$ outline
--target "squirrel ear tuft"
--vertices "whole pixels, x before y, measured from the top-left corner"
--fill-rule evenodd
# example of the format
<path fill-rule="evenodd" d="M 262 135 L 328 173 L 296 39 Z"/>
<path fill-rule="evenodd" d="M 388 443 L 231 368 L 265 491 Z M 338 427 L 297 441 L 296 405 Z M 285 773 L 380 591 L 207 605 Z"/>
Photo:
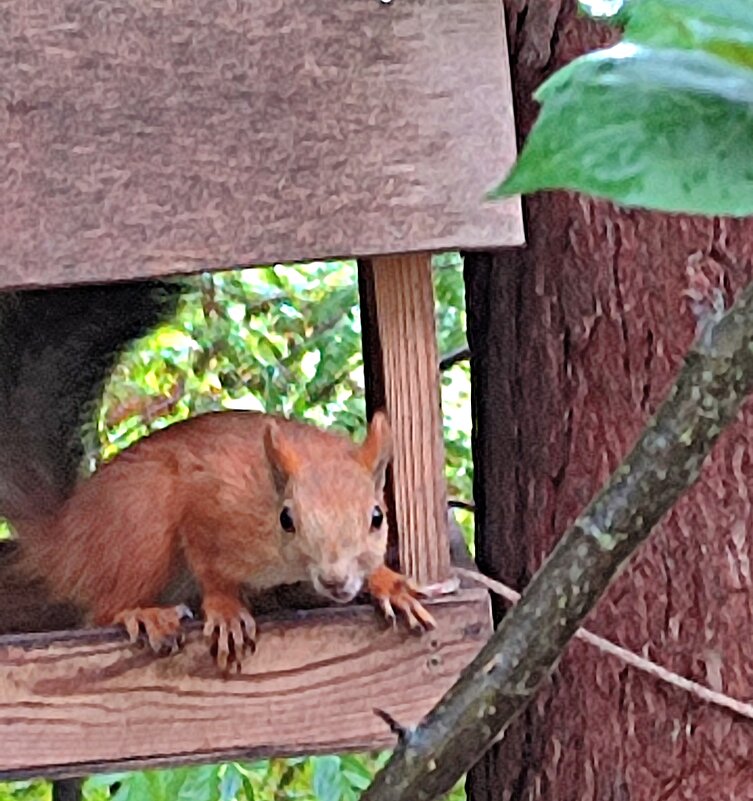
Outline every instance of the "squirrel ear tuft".
<path fill-rule="evenodd" d="M 387 467 L 391 461 L 393 453 L 391 429 L 386 414 L 381 411 L 376 411 L 369 425 L 367 436 L 357 452 L 357 459 L 373 476 L 377 492 L 381 492 L 384 487 Z"/>
<path fill-rule="evenodd" d="M 278 422 L 272 420 L 268 424 L 264 434 L 264 446 L 266 456 L 271 468 L 276 488 L 280 493 L 284 490 L 290 478 L 296 474 L 300 467 L 300 457 L 291 443 L 284 435 Z"/>

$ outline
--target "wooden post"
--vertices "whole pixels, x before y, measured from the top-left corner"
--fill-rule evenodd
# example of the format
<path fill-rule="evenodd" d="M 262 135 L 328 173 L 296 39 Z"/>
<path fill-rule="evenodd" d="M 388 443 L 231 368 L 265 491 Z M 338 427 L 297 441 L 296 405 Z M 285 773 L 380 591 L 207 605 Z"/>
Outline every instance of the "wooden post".
<path fill-rule="evenodd" d="M 379 257 L 359 264 L 359 287 L 361 295 L 368 414 L 381 406 L 386 407 L 393 428 L 395 447 L 391 493 L 392 521 L 396 534 L 400 568 L 420 582 L 435 581 L 445 576 L 449 568 L 449 559 L 438 359 L 436 339 L 434 298 L 430 254 Z"/>

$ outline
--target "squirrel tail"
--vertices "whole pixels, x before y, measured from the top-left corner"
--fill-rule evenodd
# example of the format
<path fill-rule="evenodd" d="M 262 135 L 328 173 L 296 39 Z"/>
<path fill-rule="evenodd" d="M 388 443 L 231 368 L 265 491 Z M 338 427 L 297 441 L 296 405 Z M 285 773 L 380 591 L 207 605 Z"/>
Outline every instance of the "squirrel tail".
<path fill-rule="evenodd" d="M 92 416 L 92 410 L 103 384 L 124 346 L 173 312 L 180 292 L 179 284 L 144 282 L 28 291 L 0 294 L 0 514 L 19 530 L 44 528 L 42 521 L 55 513 L 72 491 L 83 454 L 81 428 Z"/>

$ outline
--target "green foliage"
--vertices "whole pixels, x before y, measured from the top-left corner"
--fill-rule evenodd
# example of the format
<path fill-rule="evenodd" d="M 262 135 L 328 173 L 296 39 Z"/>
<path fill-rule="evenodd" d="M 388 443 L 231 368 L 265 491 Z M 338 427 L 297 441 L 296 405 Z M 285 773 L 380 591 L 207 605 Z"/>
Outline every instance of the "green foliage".
<path fill-rule="evenodd" d="M 624 25 L 624 41 L 617 46 L 581 57 L 557 72 L 539 88 L 536 96 L 543 106 L 540 115 L 512 172 L 491 197 L 556 188 L 577 190 L 630 205 L 670 211 L 743 216 L 753 212 L 753 5 L 745 0 L 628 0 L 616 19 Z"/>
<path fill-rule="evenodd" d="M 624 11 L 624 25 L 627 37 L 632 41 L 644 45 L 659 48 L 678 48 L 708 52 L 733 63 L 753 69 L 753 11 L 749 0 L 634 0 L 626 4 Z"/>
<path fill-rule="evenodd" d="M 177 317 L 140 340 L 123 356 L 106 389 L 95 429 L 87 437 L 91 468 L 152 430 L 196 414 L 218 408 L 246 408 L 287 414 L 362 436 L 365 414 L 356 269 L 351 261 L 217 273 L 188 280 Z M 443 378 L 444 401 L 452 454 L 447 470 L 452 492 L 470 498 L 469 450 L 468 365 L 459 364 Z M 461 263 L 456 253 L 441 257 L 436 271 L 439 351 L 451 350 L 465 343 L 465 317 Z"/>
<path fill-rule="evenodd" d="M 364 412 L 360 347 L 360 326 L 354 268 L 351 263 L 313 264 L 306 268 L 280 267 L 219 273 L 188 279 L 177 318 L 138 341 L 125 355 L 106 388 L 95 437 L 90 442 L 92 453 L 109 457 L 150 430 L 202 412 L 220 408 L 252 409 L 287 414 L 356 433 L 362 428 Z"/>
<path fill-rule="evenodd" d="M 105 389 L 97 418 L 85 434 L 89 470 L 154 429 L 196 414 L 218 408 L 240 408 L 281 412 L 359 435 L 363 434 L 365 413 L 356 267 L 351 261 L 236 271 L 188 278 L 176 318 L 147 335 L 125 352 Z M 85 801 L 355 801 L 388 756 L 384 754 L 282 759 L 92 777 L 85 784 Z M 442 376 L 442 398 L 445 421 L 448 491 L 451 496 L 472 499 L 470 440 L 469 367 L 460 362 Z M 444 254 L 435 259 L 438 340 L 441 354 L 465 345 L 466 322 L 461 260 L 457 254 Z M 0 801 L 47 801 L 51 796 L 46 782 L 0 783 Z M 468 514 L 458 516 L 470 541 L 472 522 Z M 461 801 L 466 797 L 460 784 L 447 799 Z"/>
<path fill-rule="evenodd" d="M 177 317 L 139 340 L 125 353 L 105 390 L 96 425 L 86 435 L 90 469 L 152 430 L 209 410 L 227 408 L 262 410 L 290 415 L 360 436 L 364 433 L 365 410 L 356 267 L 353 262 L 330 262 L 299 266 L 283 266 L 210 274 L 187 280 Z M 444 374 L 441 384 L 446 436 L 448 492 L 452 497 L 472 498 L 472 471 L 470 455 L 470 380 L 468 363 L 459 363 Z M 436 257 L 437 330 L 440 353 L 465 345 L 465 315 L 462 264 L 457 253 Z M 473 521 L 466 512 L 457 514 L 470 545 Z"/>
<path fill-rule="evenodd" d="M 41 780 L 34 781 L 0 782 L 0 801 L 50 801 L 51 796 L 49 783 Z"/>
<path fill-rule="evenodd" d="M 98 776 L 87 780 L 84 787 L 84 801 L 221 801 L 356 801 L 386 760 L 388 755 L 349 754 L 305 758 L 261 760 L 253 763 L 230 763 L 221 765 Z M 461 801 L 465 798 L 463 788 L 459 785 L 447 797 L 448 801 Z M 27 801 L 47 801 L 40 795 Z M 45 789 L 38 783 L 37 792 Z"/>

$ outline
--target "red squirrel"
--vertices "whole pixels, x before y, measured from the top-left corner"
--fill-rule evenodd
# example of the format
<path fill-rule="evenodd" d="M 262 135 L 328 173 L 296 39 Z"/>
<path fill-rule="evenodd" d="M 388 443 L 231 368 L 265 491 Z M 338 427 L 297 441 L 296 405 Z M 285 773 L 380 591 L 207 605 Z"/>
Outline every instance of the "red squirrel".
<path fill-rule="evenodd" d="M 310 581 L 319 594 L 338 603 L 347 603 L 365 588 L 391 621 L 399 611 L 413 629 L 432 629 L 434 622 L 410 580 L 384 565 L 387 537 L 384 491 L 385 472 L 392 455 L 391 431 L 385 414 L 376 413 L 360 446 L 345 437 L 303 423 L 260 413 L 227 411 L 202 415 L 163 429 L 134 444 L 81 483 L 53 513 L 29 514 L 11 521 L 19 536 L 22 566 L 32 575 L 43 578 L 55 596 L 79 604 L 93 625 L 123 624 L 134 643 L 143 633 L 154 651 L 178 648 L 184 607 L 159 605 L 169 589 L 188 571 L 201 591 L 205 630 L 220 669 L 239 664 L 245 652 L 255 646 L 256 623 L 242 599 L 242 589 L 261 590 L 288 583 Z"/>

